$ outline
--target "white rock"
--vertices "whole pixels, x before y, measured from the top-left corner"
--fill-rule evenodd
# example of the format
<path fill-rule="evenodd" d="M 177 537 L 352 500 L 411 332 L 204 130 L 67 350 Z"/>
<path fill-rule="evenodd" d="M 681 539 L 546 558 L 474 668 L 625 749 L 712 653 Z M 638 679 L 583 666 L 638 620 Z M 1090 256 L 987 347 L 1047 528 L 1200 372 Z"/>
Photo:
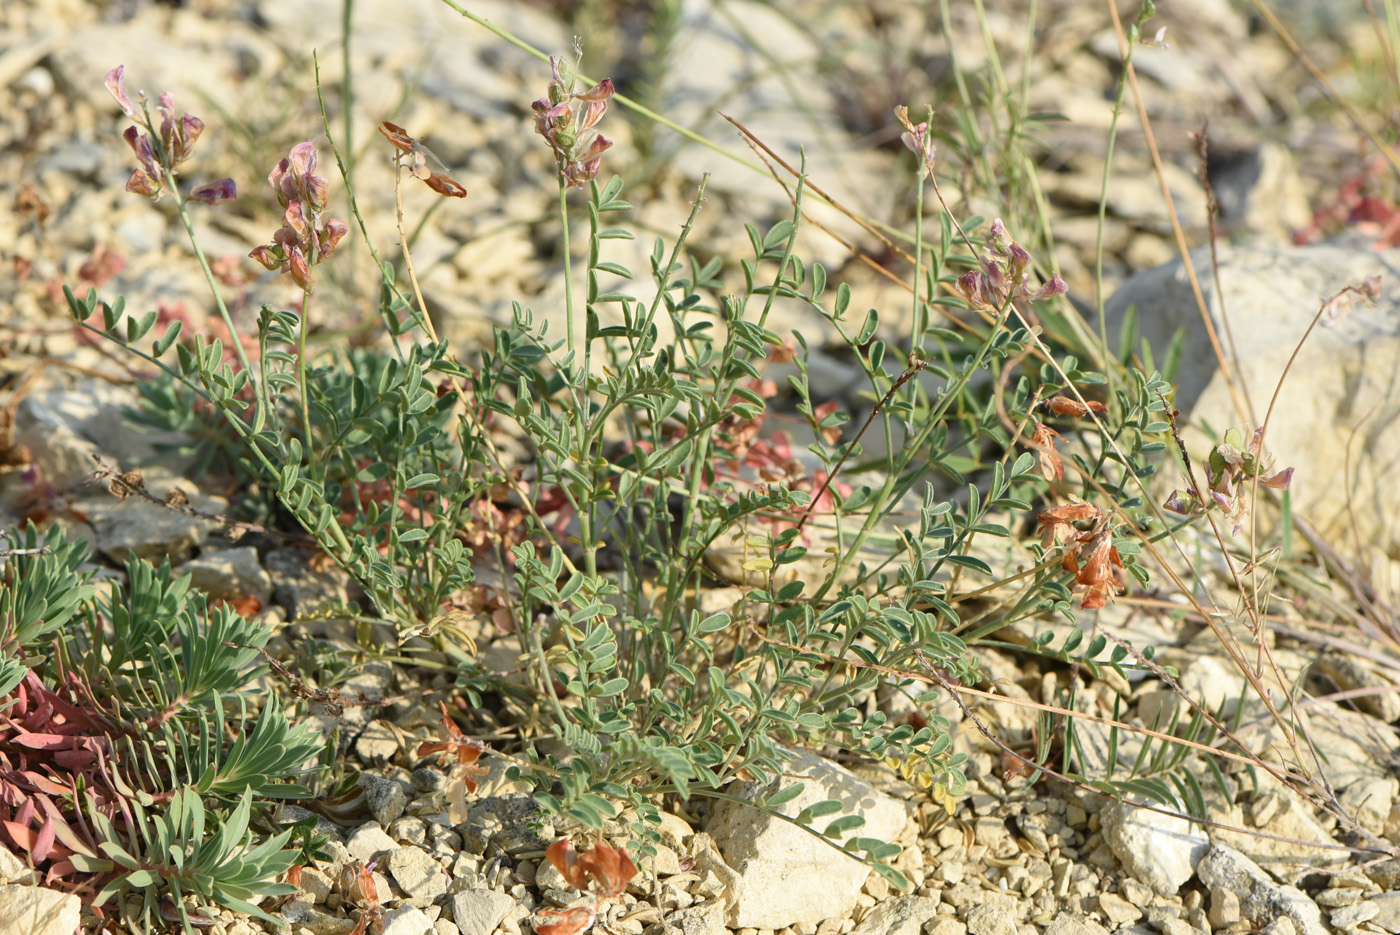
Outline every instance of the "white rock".
<path fill-rule="evenodd" d="M 747 805 L 722 801 L 712 811 L 707 828 L 728 867 L 735 872 L 726 922 L 730 927 L 778 929 L 790 925 L 814 925 L 827 918 L 843 916 L 851 910 L 870 871 L 866 865 L 807 832 Z M 861 814 L 867 823 L 851 834 L 894 842 L 906 823 L 905 806 L 842 767 L 804 750 L 796 750 L 782 780 L 767 788 L 754 783 L 742 784 L 729 791 L 740 799 L 753 799 L 801 780 L 805 789 L 797 798 L 778 807 L 783 814 L 795 816 L 804 808 L 822 800 L 834 799 L 843 802 L 842 815 Z M 830 820 L 818 819 L 816 826 L 823 829 Z"/>
<path fill-rule="evenodd" d="M 402 905 L 383 914 L 381 935 L 434 935 L 434 924 L 421 909 L 407 905 Z"/>
<path fill-rule="evenodd" d="M 721 901 L 713 900 L 704 903 L 690 906 L 668 915 L 664 932 L 668 935 L 728 935 L 724 922 L 724 909 Z"/>
<path fill-rule="evenodd" d="M 83 483 L 96 467 L 92 456 L 98 449 L 92 441 L 81 436 L 59 414 L 35 399 L 24 398 L 17 409 L 15 419 L 16 429 L 15 442 L 28 448 L 44 479 L 59 490 L 71 489 Z"/>
<path fill-rule="evenodd" d="M 363 861 L 368 861 L 385 852 L 396 850 L 400 846 L 382 828 L 376 821 L 370 821 L 352 831 L 346 842 L 347 849 L 353 858 Z"/>
<path fill-rule="evenodd" d="M 1380 908 L 1374 901 L 1357 902 L 1357 904 L 1336 909 L 1331 912 L 1329 918 L 1330 923 L 1334 929 L 1348 929 L 1358 927 L 1361 923 L 1374 920 L 1380 914 Z"/>
<path fill-rule="evenodd" d="M 1141 882 L 1151 887 L 1158 895 L 1166 897 L 1174 896 L 1182 884 L 1191 878 L 1209 843 L 1206 835 L 1186 820 L 1143 809 L 1124 803 L 1114 802 L 1103 810 L 1100 817 L 1103 837 L 1126 870 Z"/>
<path fill-rule="evenodd" d="M 1231 229 L 1248 231 L 1278 242 L 1286 242 L 1294 231 L 1308 226 L 1312 214 L 1291 153 L 1285 145 L 1266 140 L 1236 156 L 1228 157 L 1220 170 L 1211 169 L 1211 181 L 1220 205 L 1222 218 Z"/>
<path fill-rule="evenodd" d="M 1278 919 L 1288 919 L 1301 935 L 1326 935 L 1319 907 L 1298 888 L 1274 883 L 1259 866 L 1229 845 L 1216 843 L 1211 845 L 1197 867 L 1197 873 L 1202 883 L 1211 890 L 1217 887 L 1233 891 L 1238 897 L 1241 913 L 1260 926 Z"/>
<path fill-rule="evenodd" d="M 133 495 L 120 501 L 105 493 L 77 501 L 75 508 L 86 514 L 96 533 L 96 548 L 115 562 L 122 563 L 130 557 L 143 558 L 158 565 L 168 556 L 174 565 L 186 561 L 219 525 L 213 522 L 185 515 Z M 146 489 L 160 500 L 169 488 L 178 486 L 187 494 L 192 508 L 208 514 L 223 514 L 227 509 L 227 500 L 202 495 L 188 482 L 155 470 L 143 471 Z"/>
<path fill-rule="evenodd" d="M 24 863 L 7 848 L 0 848 L 0 883 L 17 883 L 33 876 L 34 872 L 28 869 Z"/>
<path fill-rule="evenodd" d="M 1117 334 L 1127 308 L 1137 306 L 1140 337 L 1163 352 L 1178 329 L 1186 329 L 1175 405 L 1181 410 L 1184 441 L 1195 456 L 1210 450 L 1202 427 L 1208 424 L 1217 432 L 1242 424 L 1261 425 L 1284 368 L 1324 300 L 1371 275 L 1382 274 L 1381 300 L 1372 308 L 1358 302 L 1333 326 L 1313 329 L 1278 397 L 1265 441 L 1277 468 L 1294 467 L 1291 500 L 1294 513 L 1308 520 L 1325 540 L 1350 545 L 1358 536 L 1361 549 L 1394 554 L 1400 549 L 1400 488 L 1393 483 L 1395 464 L 1400 463 L 1400 410 L 1394 405 L 1393 375 L 1400 370 L 1400 275 L 1400 253 L 1315 245 L 1311 247 L 1220 251 L 1220 276 L 1229 332 L 1211 281 L 1208 252 L 1192 253 L 1193 264 L 1210 303 L 1215 329 L 1230 361 L 1231 335 L 1238 360 L 1230 365 L 1253 405 L 1253 416 L 1236 412 L 1180 260 L 1140 274 L 1123 284 L 1107 305 L 1112 334 Z M 1163 484 L 1182 486 L 1174 475 Z"/>
<path fill-rule="evenodd" d="M 390 853 L 387 860 L 387 867 L 399 887 L 413 900 L 432 900 L 446 892 L 450 880 L 440 865 L 419 847 L 402 847 Z"/>
<path fill-rule="evenodd" d="M 902 895 L 878 903 L 853 931 L 853 935 L 919 935 L 925 923 L 934 918 L 937 912 L 937 902 L 926 897 L 914 895 Z"/>
<path fill-rule="evenodd" d="M 71 935 L 79 926 L 81 904 L 78 897 L 39 887 L 12 884 L 0 887 L 0 931 L 36 935 Z"/>
<path fill-rule="evenodd" d="M 1045 929 L 1045 935 L 1107 935 L 1107 930 L 1099 923 L 1071 911 L 1061 911 Z M 1119 932 L 1130 931 L 1136 926 L 1123 926 Z"/>
<path fill-rule="evenodd" d="M 1370 922 L 1390 933 L 1400 933 L 1400 892 L 1388 892 L 1375 897 L 1369 901 L 1377 907 L 1377 913 Z"/>
<path fill-rule="evenodd" d="M 966 916 L 968 935 L 1017 935 L 1017 926 L 1015 914 L 1007 907 L 999 903 L 988 903 L 974 907 Z"/>
<path fill-rule="evenodd" d="M 502 893 L 484 890 L 468 890 L 457 894 L 453 898 L 453 920 L 462 935 L 490 935 L 501 923 L 515 906 L 517 902 L 511 897 Z"/>

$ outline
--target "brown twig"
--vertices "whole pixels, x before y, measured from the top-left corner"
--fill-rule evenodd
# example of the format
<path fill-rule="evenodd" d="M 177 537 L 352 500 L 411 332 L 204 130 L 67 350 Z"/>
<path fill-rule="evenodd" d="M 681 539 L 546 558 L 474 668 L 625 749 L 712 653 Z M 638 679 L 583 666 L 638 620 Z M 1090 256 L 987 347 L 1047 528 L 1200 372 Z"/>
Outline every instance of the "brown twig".
<path fill-rule="evenodd" d="M 163 498 L 157 497 L 146 488 L 144 477 L 137 471 L 122 472 L 110 464 L 98 453 L 93 453 L 92 457 L 97 466 L 90 477 L 94 481 L 105 481 L 110 492 L 119 499 L 135 496 L 155 505 L 183 515 L 224 525 L 230 541 L 237 541 L 248 532 L 272 536 L 286 540 L 303 541 L 307 538 L 305 534 L 291 534 L 259 524 L 237 520 L 225 514 L 217 514 L 196 509 L 189 504 L 188 496 L 183 489 L 172 485 Z"/>
<path fill-rule="evenodd" d="M 857 434 L 811 500 L 795 528 L 800 532 L 810 517 L 817 503 L 829 488 L 869 427 L 898 390 L 924 368 L 929 363 L 928 359 L 918 359 L 911 362 L 872 410 Z"/>

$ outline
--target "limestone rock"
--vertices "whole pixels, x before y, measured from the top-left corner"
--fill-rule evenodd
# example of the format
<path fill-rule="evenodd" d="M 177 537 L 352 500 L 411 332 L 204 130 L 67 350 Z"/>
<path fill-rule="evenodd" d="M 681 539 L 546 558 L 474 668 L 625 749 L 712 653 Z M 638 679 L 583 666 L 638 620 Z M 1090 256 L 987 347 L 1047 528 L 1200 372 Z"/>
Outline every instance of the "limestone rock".
<path fill-rule="evenodd" d="M 0 887 L 0 932 L 24 932 L 28 935 L 71 935 L 78 928 L 81 904 L 78 897 L 39 887 L 11 884 Z"/>
<path fill-rule="evenodd" d="M 1328 680 L 1342 691 L 1361 688 L 1384 688 L 1393 684 L 1363 664 L 1359 659 L 1344 653 L 1329 652 L 1323 654 L 1317 661 L 1311 674 Z M 1388 723 L 1400 720 L 1400 693 L 1388 691 L 1384 693 L 1356 697 L 1353 701 L 1358 709 Z"/>
<path fill-rule="evenodd" d="M 86 514 L 96 533 L 96 548 L 113 561 L 122 564 L 130 557 L 142 558 L 158 565 L 168 556 L 174 565 L 186 561 L 219 525 L 211 521 L 179 513 L 136 496 L 120 500 L 105 493 L 81 499 L 74 507 Z M 179 487 L 186 495 L 192 508 L 206 514 L 224 514 L 228 508 L 226 499 L 202 495 L 193 484 L 166 472 L 152 469 L 142 472 L 147 491 L 161 499 L 170 488 Z"/>
<path fill-rule="evenodd" d="M 966 916 L 968 935 L 1018 935 L 1015 915 L 1005 906 L 998 903 L 986 903 L 975 907 Z"/>
<path fill-rule="evenodd" d="M 877 904 L 853 931 L 852 935 L 919 935 L 924 925 L 935 917 L 937 910 L 937 902 L 926 897 L 914 895 L 896 896 Z"/>
<path fill-rule="evenodd" d="M 513 898 L 503 893 L 474 889 L 458 893 L 452 898 L 453 919 L 462 935 L 490 935 L 501 923 L 516 904 Z"/>
<path fill-rule="evenodd" d="M 1045 929 L 1045 935 L 1108 935 L 1107 930 L 1097 922 L 1070 911 L 1061 911 Z"/>
<path fill-rule="evenodd" d="M 1216 843 L 1211 846 L 1196 868 L 1202 883 L 1212 890 L 1218 887 L 1232 891 L 1238 896 L 1241 913 L 1256 924 L 1266 926 L 1276 920 L 1287 919 L 1300 935 L 1326 935 L 1319 908 L 1305 893 L 1295 887 L 1274 883 L 1260 867 L 1232 846 Z"/>
<path fill-rule="evenodd" d="M 778 929 L 789 925 L 814 924 L 825 919 L 843 915 L 853 908 L 870 869 L 863 863 L 790 823 L 775 819 L 750 806 L 723 801 L 713 808 L 707 827 L 727 866 L 735 871 L 727 919 L 729 927 Z M 852 833 L 893 842 L 906 824 L 905 806 L 840 766 L 804 750 L 795 750 L 780 787 L 799 780 L 805 785 L 802 794 L 777 808 L 791 817 L 818 801 L 833 799 L 843 803 L 842 815 L 861 814 L 867 823 Z M 747 782 L 730 791 L 739 799 L 752 799 L 779 789 Z M 818 819 L 816 827 L 823 828 L 829 821 Z"/>
<path fill-rule="evenodd" d="M 388 856 L 387 867 L 399 887 L 410 899 L 430 901 L 447 892 L 449 878 L 441 866 L 419 847 L 409 846 L 392 851 Z"/>
<path fill-rule="evenodd" d="M 1353 527 L 1361 548 L 1400 556 L 1400 490 L 1393 482 L 1395 464 L 1400 463 L 1400 404 L 1392 390 L 1400 365 L 1400 252 L 1314 246 L 1271 249 L 1225 249 L 1220 252 L 1221 295 L 1214 294 L 1207 251 L 1196 251 L 1191 258 L 1210 305 L 1214 326 L 1236 378 L 1253 404 L 1253 414 L 1237 413 L 1202 321 L 1188 279 L 1179 260 L 1132 277 L 1107 303 L 1111 333 L 1117 334 L 1129 306 L 1137 307 L 1139 334 L 1154 348 L 1166 348 L 1179 328 L 1186 330 L 1175 405 L 1181 410 L 1184 440 L 1193 454 L 1209 451 L 1203 425 L 1221 432 L 1234 425 L 1261 425 L 1281 373 L 1323 302 L 1347 285 L 1380 273 L 1382 296 L 1374 308 L 1358 302 L 1333 324 L 1312 330 L 1279 394 L 1264 443 L 1278 467 L 1293 466 L 1292 508 L 1330 542 L 1353 544 Z"/>
<path fill-rule="evenodd" d="M 434 931 L 434 924 L 422 910 L 410 905 L 402 905 L 383 914 L 381 935 L 432 935 Z"/>
<path fill-rule="evenodd" d="M 351 856 L 362 861 L 368 861 L 385 852 L 398 849 L 399 844 L 386 834 L 377 822 L 371 821 L 355 829 L 347 838 L 346 846 Z"/>
<path fill-rule="evenodd" d="M 1377 926 L 1389 933 L 1400 933 L 1400 892 L 1386 892 L 1368 901 L 1377 907 L 1376 915 L 1371 919 L 1372 924 Z"/>
<path fill-rule="evenodd" d="M 724 924 L 724 911 L 722 902 L 718 900 L 711 900 L 672 913 L 667 917 L 663 935 L 727 935 L 727 930 Z"/>
<path fill-rule="evenodd" d="M 1101 818 L 1104 839 L 1127 871 L 1159 895 L 1166 897 L 1174 896 L 1182 884 L 1189 880 L 1208 845 L 1208 837 L 1187 820 L 1141 809 L 1126 803 L 1114 802 L 1103 810 Z"/>
<path fill-rule="evenodd" d="M 266 607 L 272 592 L 271 578 L 262 567 L 256 548 L 246 546 L 228 549 L 207 550 L 178 568 L 177 572 L 191 574 L 193 588 L 206 592 L 211 600 L 248 596 L 255 597 Z"/>

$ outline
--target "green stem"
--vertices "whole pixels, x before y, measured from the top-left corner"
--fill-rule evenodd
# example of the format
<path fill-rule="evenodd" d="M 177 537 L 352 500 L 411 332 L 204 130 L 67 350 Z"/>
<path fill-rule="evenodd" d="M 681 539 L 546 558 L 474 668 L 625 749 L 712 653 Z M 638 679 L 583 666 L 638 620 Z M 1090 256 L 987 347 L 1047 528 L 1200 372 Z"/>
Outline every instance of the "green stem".
<path fill-rule="evenodd" d="M 345 169 L 345 177 L 348 186 L 353 175 L 355 158 L 352 131 L 352 73 L 350 49 L 352 30 L 352 16 L 354 0 L 342 0 L 342 33 L 341 40 L 343 63 L 342 96 L 343 118 L 343 137 L 347 142 L 347 163 Z"/>
<path fill-rule="evenodd" d="M 913 282 L 913 347 L 922 356 L 924 348 L 924 337 L 927 330 L 926 309 L 921 299 L 924 204 L 925 182 L 927 175 L 928 165 L 922 152 L 915 153 L 918 164 L 918 181 L 916 191 L 916 206 L 914 244 L 913 254 L 915 262 Z"/>
<path fill-rule="evenodd" d="M 237 357 L 243 369 L 252 377 L 253 371 L 237 331 L 219 289 L 212 270 L 200 245 L 188 214 L 184 200 L 180 197 L 174 173 L 170 168 L 166 166 L 165 171 L 169 189 L 176 194 L 177 202 L 177 209 L 196 257 L 202 270 L 221 317 L 227 329 Z"/>
<path fill-rule="evenodd" d="M 561 223 L 565 295 L 566 325 L 566 346 L 569 359 L 568 365 L 571 369 L 577 365 L 572 358 L 575 351 L 574 318 L 571 266 L 571 251 L 567 205 L 568 182 L 562 172 L 558 176 L 560 197 L 559 202 Z"/>
<path fill-rule="evenodd" d="M 309 410 L 309 397 L 307 375 L 307 354 L 306 347 L 309 324 L 308 314 L 310 293 L 309 289 L 303 292 L 300 323 L 297 368 L 297 376 L 303 423 L 303 433 L 305 452 L 311 476 L 317 478 L 315 450 L 313 446 L 312 427 Z"/>

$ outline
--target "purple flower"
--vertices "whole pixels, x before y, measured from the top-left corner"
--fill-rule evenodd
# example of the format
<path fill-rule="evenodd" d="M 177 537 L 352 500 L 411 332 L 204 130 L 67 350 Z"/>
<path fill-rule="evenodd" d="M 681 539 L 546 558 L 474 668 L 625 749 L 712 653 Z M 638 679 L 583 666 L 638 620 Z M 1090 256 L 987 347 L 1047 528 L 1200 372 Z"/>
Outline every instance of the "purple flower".
<path fill-rule="evenodd" d="M 142 105 L 138 108 L 127 94 L 124 81 L 124 66 L 119 65 L 107 74 L 104 84 L 125 114 L 145 127 L 146 133 L 138 126 L 128 127 L 122 135 L 134 151 L 140 164 L 127 181 L 125 190 L 157 199 L 167 191 L 178 194 L 172 187 L 177 168 L 191 157 L 195 145 L 205 128 L 204 121 L 190 114 L 176 115 L 173 97 L 167 91 L 158 95 L 156 109 L 159 116 L 159 131 L 142 94 Z M 189 199 L 212 205 L 237 197 L 234 182 L 227 179 L 197 187 L 190 195 Z"/>
<path fill-rule="evenodd" d="M 551 57 L 552 77 L 546 97 L 533 102 L 536 131 L 545 138 L 555 155 L 558 170 L 568 185 L 580 187 L 596 177 L 601 168 L 601 156 L 613 144 L 594 129 L 604 115 L 615 92 L 611 79 L 606 79 L 582 92 L 572 91 L 574 76 L 562 71 L 558 57 Z"/>
<path fill-rule="evenodd" d="M 1068 286 L 1057 274 L 1035 291 L 1029 287 L 1029 271 L 1033 257 L 1012 239 L 1002 221 L 996 218 L 988 234 L 979 269 L 969 271 L 958 278 L 954 288 L 971 306 L 996 310 L 1002 308 L 1009 302 L 1019 298 L 1038 300 L 1051 298 L 1064 294 Z"/>
<path fill-rule="evenodd" d="M 288 271 L 296 284 L 309 294 L 313 288 L 312 267 L 329 257 L 349 230 L 347 222 L 322 217 L 327 204 L 329 184 L 327 179 L 316 174 L 318 154 L 313 142 L 305 141 L 294 146 L 269 174 L 268 180 L 284 210 L 281 227 L 273 234 L 272 242 L 256 248 L 248 255 L 270 271 Z"/>
<path fill-rule="evenodd" d="M 189 196 L 190 200 L 198 201 L 211 206 L 216 205 L 226 200 L 232 200 L 236 198 L 236 186 L 234 180 L 227 178 L 199 186 L 192 190 Z"/>

